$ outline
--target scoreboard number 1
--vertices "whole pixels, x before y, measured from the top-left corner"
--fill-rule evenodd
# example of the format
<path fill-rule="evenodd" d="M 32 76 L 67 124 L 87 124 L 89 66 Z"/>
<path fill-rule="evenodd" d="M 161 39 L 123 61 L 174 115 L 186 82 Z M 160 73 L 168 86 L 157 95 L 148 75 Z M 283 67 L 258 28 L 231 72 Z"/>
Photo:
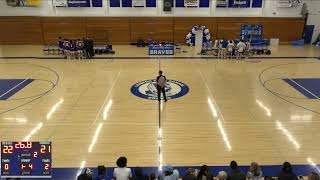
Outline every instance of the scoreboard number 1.
<path fill-rule="evenodd" d="M 46 149 L 47 149 L 49 154 L 51 152 L 51 148 L 49 144 L 48 148 L 46 148 L 46 145 L 41 145 L 40 153 L 43 153 L 41 154 L 46 153 Z"/>
<path fill-rule="evenodd" d="M 4 168 L 5 170 L 9 170 L 9 164 L 4 164 Z"/>

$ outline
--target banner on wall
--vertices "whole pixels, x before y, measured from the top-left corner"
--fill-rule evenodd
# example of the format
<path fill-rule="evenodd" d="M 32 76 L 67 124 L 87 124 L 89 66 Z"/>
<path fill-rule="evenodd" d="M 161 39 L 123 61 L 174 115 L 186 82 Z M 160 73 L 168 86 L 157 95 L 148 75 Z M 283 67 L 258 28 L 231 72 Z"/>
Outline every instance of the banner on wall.
<path fill-rule="evenodd" d="M 184 7 L 198 7 L 199 5 L 199 1 L 197 0 L 184 0 Z"/>
<path fill-rule="evenodd" d="M 216 5 L 216 7 L 221 8 L 227 8 L 228 6 L 228 0 L 217 0 Z"/>
<path fill-rule="evenodd" d="M 157 2 L 155 1 L 157 0 L 109 0 L 110 4 L 110 6 L 111 8 L 116 7 L 126 7 L 124 8 L 131 7 L 156 7 Z"/>
<path fill-rule="evenodd" d="M 249 40 L 261 39 L 262 35 L 262 30 L 263 26 L 259 24 L 243 24 L 245 25 L 241 25 L 240 30 L 240 38 L 244 40 L 248 40 L 251 39 Z"/>
<path fill-rule="evenodd" d="M 8 6 L 17 7 L 39 7 L 41 4 L 41 0 L 6 0 Z"/>
<path fill-rule="evenodd" d="M 239 7 L 242 8 L 249 8 L 251 4 L 251 0 L 229 0 L 228 7 L 235 8 Z"/>
<path fill-rule="evenodd" d="M 262 8 L 263 0 L 217 0 L 216 3 L 216 7 L 219 8 Z"/>
<path fill-rule="evenodd" d="M 67 7 L 68 5 L 68 4 L 67 0 L 53 0 L 53 6 L 58 7 Z"/>
<path fill-rule="evenodd" d="M 292 6 L 292 0 L 278 0 L 278 7 L 285 8 L 291 8 Z"/>
<path fill-rule="evenodd" d="M 145 7 L 146 5 L 146 1 L 144 0 L 132 0 L 132 6 L 135 7 Z"/>
<path fill-rule="evenodd" d="M 53 5 L 57 7 L 102 7 L 102 0 L 53 0 Z"/>

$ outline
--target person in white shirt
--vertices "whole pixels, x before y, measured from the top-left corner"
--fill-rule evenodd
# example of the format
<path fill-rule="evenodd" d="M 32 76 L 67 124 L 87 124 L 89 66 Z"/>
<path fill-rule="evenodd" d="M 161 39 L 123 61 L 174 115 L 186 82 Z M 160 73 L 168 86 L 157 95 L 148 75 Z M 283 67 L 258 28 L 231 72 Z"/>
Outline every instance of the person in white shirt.
<path fill-rule="evenodd" d="M 218 39 L 214 41 L 214 48 L 217 48 L 215 49 L 219 48 L 219 40 Z"/>
<path fill-rule="evenodd" d="M 227 57 L 230 59 L 232 59 L 233 55 L 233 50 L 235 46 L 233 42 L 233 41 L 230 40 L 227 46 Z"/>
<path fill-rule="evenodd" d="M 118 167 L 114 169 L 113 176 L 116 180 L 131 180 L 132 178 L 131 169 L 126 167 L 127 165 L 127 158 L 125 157 L 122 157 L 118 158 L 118 159 L 116 163 Z"/>
<path fill-rule="evenodd" d="M 237 59 L 241 59 L 245 50 L 246 46 L 244 42 L 242 41 L 244 40 L 240 40 L 240 41 L 237 45 Z"/>

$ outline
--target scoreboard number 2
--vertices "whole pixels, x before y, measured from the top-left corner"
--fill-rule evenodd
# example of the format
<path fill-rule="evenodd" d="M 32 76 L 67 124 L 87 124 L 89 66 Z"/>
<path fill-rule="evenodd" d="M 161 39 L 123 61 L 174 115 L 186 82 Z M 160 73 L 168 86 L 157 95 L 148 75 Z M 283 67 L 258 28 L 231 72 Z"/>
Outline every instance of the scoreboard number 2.
<path fill-rule="evenodd" d="M 4 145 L 6 146 L 3 146 L 3 151 L 2 149 L 3 154 L 12 154 L 13 148 L 14 147 L 10 145 L 8 146 Z"/>
<path fill-rule="evenodd" d="M 5 170 L 9 170 L 9 164 L 4 164 L 4 168 Z"/>

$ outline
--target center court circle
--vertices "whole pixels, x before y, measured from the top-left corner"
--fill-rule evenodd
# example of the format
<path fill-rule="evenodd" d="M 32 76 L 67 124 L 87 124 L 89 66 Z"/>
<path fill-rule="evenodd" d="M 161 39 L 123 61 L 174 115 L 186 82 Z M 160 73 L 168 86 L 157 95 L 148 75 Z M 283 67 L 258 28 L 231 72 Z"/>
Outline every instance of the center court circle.
<path fill-rule="evenodd" d="M 138 97 L 145 99 L 153 100 L 157 100 L 158 98 L 157 93 L 156 82 L 155 78 L 151 80 L 147 80 L 141 81 L 135 84 L 131 87 L 131 93 Z M 165 88 L 167 99 L 174 99 L 179 98 L 185 95 L 189 92 L 189 87 L 185 84 L 179 81 L 175 80 L 167 80 L 167 82 Z M 163 99 L 162 95 L 160 99 Z"/>

